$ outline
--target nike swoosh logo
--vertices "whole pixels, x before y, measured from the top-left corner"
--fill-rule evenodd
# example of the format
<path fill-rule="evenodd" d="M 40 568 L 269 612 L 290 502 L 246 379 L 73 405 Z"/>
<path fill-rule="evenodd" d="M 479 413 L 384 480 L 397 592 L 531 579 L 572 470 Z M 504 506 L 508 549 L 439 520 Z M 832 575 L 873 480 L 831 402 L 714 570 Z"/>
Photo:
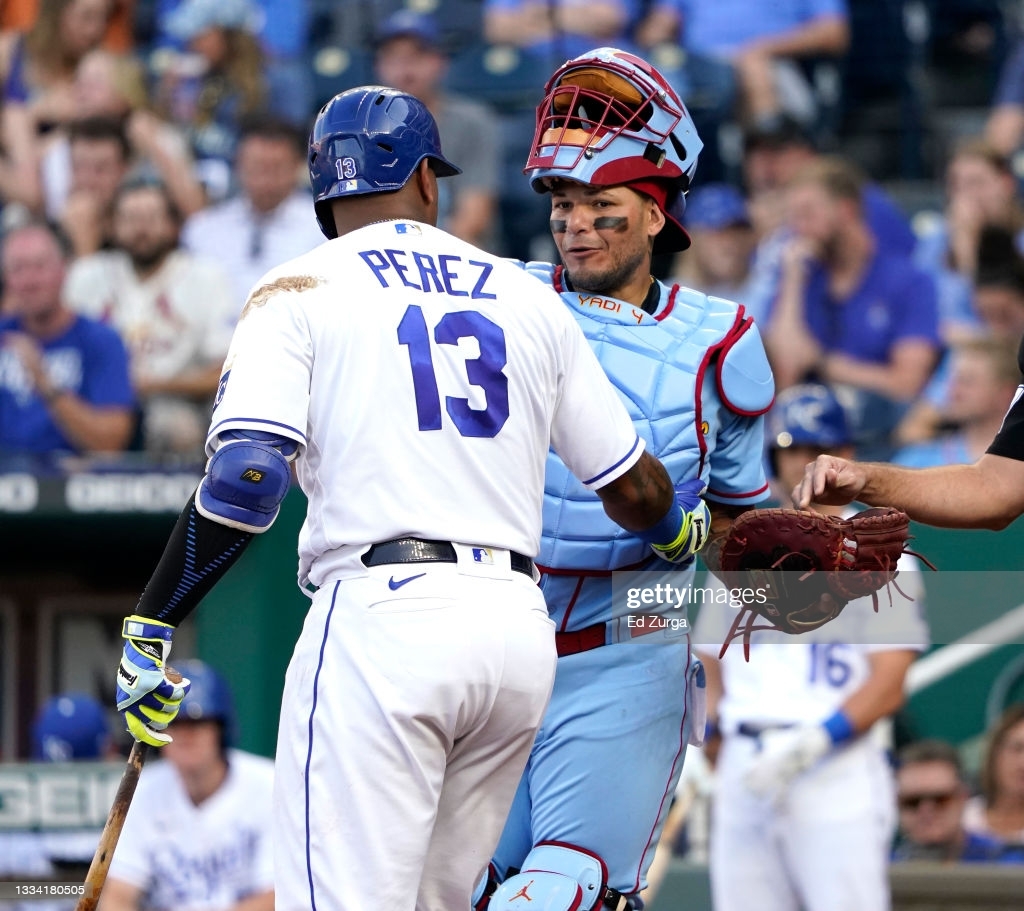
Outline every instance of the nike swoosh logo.
<path fill-rule="evenodd" d="M 422 573 L 397 581 L 395 580 L 393 576 L 389 579 L 388 585 L 391 590 L 396 590 L 408 583 L 414 580 L 422 577 L 426 575 L 426 573 Z"/>

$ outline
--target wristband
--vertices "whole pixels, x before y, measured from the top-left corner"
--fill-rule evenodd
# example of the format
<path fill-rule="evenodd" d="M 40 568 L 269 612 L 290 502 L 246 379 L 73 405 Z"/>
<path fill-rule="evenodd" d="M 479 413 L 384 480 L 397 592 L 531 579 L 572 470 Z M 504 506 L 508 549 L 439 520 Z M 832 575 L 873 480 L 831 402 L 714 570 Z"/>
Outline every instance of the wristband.
<path fill-rule="evenodd" d="M 649 544 L 658 544 L 667 547 L 675 543 L 685 524 L 685 515 L 678 502 L 674 502 L 664 517 L 648 529 L 635 533 L 637 537 Z"/>
<path fill-rule="evenodd" d="M 856 732 L 852 722 L 848 715 L 840 709 L 838 710 L 823 723 L 823 726 L 829 735 L 833 745 L 837 746 L 842 743 L 853 738 Z"/>

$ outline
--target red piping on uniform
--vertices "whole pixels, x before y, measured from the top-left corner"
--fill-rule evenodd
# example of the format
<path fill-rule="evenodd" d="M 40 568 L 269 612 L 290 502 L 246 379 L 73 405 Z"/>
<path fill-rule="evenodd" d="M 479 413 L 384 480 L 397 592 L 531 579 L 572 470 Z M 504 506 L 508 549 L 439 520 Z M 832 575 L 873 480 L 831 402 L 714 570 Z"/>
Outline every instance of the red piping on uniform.
<path fill-rule="evenodd" d="M 689 699 L 685 699 L 680 731 L 680 744 L 672 764 L 666 786 L 647 842 L 640 858 L 640 865 L 637 870 L 637 876 L 631 892 L 636 893 L 640 891 L 640 882 L 643 860 L 651 846 L 665 803 L 669 796 L 671 782 L 676 764 L 685 753 L 687 744 L 686 731 L 686 724 L 689 707 Z M 688 640 L 687 645 L 687 653 L 686 675 L 688 679 L 693 658 L 691 646 Z M 691 681 L 687 679 L 687 688 L 691 685 Z"/>
<path fill-rule="evenodd" d="M 769 488 L 769 483 L 767 482 L 760 488 L 751 492 L 737 493 L 723 492 L 709 488 L 706 494 L 725 499 L 740 499 L 755 496 L 761 494 Z"/>
<path fill-rule="evenodd" d="M 557 265 L 554 270 L 552 277 L 552 284 L 554 288 L 559 294 L 566 290 L 562 279 L 564 268 L 562 265 Z"/>
<path fill-rule="evenodd" d="M 564 615 L 560 630 L 560 632 L 565 632 L 571 612 L 575 605 L 585 580 L 581 575 L 579 578 Z"/>
<path fill-rule="evenodd" d="M 660 321 L 667 317 L 674 307 L 676 295 L 680 287 L 677 283 L 671 288 L 665 309 L 660 313 L 654 316 L 655 320 Z"/>
<path fill-rule="evenodd" d="M 774 402 L 774 395 L 769 403 L 763 408 L 752 411 L 739 408 L 726 399 L 722 375 L 725 358 L 730 350 L 753 324 L 753 318 L 745 316 L 744 307 L 740 305 L 737 316 L 737 321 L 727 335 L 721 348 L 721 353 L 716 366 L 716 376 L 719 390 L 727 407 L 737 415 L 748 417 L 757 417 L 766 412 Z"/>

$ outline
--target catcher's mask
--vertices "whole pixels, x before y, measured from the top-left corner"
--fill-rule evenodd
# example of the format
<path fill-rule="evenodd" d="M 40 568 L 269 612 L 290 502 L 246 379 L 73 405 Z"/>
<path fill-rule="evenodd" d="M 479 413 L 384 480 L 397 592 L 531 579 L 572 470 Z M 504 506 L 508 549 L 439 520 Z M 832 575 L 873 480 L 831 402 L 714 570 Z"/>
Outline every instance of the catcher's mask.
<path fill-rule="evenodd" d="M 525 170 L 535 191 L 545 192 L 551 178 L 563 178 L 594 186 L 611 186 L 650 182 L 665 186 L 667 199 L 661 205 L 667 224 L 655 240 L 655 253 L 685 250 L 691 242 L 681 224 L 685 201 L 702 144 L 682 101 L 662 74 L 640 58 L 614 48 L 599 48 L 564 63 L 547 82 L 544 98 L 537 109 L 536 128 Z"/>

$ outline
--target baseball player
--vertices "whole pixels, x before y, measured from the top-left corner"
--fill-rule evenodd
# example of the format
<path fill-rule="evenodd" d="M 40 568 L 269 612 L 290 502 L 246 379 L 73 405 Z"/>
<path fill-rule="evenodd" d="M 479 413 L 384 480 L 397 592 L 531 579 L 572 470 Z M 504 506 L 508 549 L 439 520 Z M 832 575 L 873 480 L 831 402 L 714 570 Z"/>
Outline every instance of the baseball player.
<path fill-rule="evenodd" d="M 710 864 L 714 905 L 717 911 L 846 911 L 884 911 L 890 907 L 887 864 L 895 822 L 893 780 L 882 739 L 869 733 L 875 724 L 902 705 L 905 673 L 928 640 L 922 614 L 922 589 L 915 561 L 900 559 L 899 589 L 890 586 L 892 605 L 880 591 L 881 609 L 875 614 L 870 596 L 850 601 L 838 618 L 816 632 L 796 638 L 774 631 L 752 633 L 749 663 L 738 648 L 729 649 L 720 662 L 717 657 L 736 611 L 724 604 L 704 604 L 694 631 L 695 647 L 707 667 L 710 715 L 721 731 L 712 814 Z M 825 450 L 841 454 L 853 451 L 843 409 L 828 387 L 808 383 L 784 390 L 767 418 L 769 452 L 782 487 L 791 490 L 808 459 Z"/>
<path fill-rule="evenodd" d="M 175 666 L 192 683 L 177 718 L 168 729 L 174 740 L 160 754 L 166 760 L 144 769 L 114 854 L 99 907 L 103 911 L 229 911 L 273 911 L 272 809 L 274 768 L 271 760 L 233 748 L 236 724 L 230 690 L 221 675 L 204 662 L 189 659 Z"/>
<path fill-rule="evenodd" d="M 275 800 L 276 907 L 445 911 L 466 906 L 495 846 L 549 696 L 556 658 L 551 623 L 533 575 L 539 545 L 545 457 L 550 443 L 614 521 L 635 532 L 669 561 L 690 561 L 707 535 L 706 506 L 695 492 L 676 494 L 664 466 L 650 455 L 577 326 L 554 294 L 521 269 L 436 229 L 438 179 L 458 171 L 441 153 L 436 124 L 422 101 L 396 90 L 371 86 L 341 92 L 318 113 L 308 159 L 317 217 L 329 242 L 269 272 L 250 294 L 229 351 L 207 443 L 208 471 L 184 512 L 135 614 L 125 621 L 126 652 L 119 670 L 119 705 L 134 736 L 160 745 L 185 688 L 164 678 L 164 664 L 174 627 L 233 561 L 251 537 L 271 526 L 288 487 L 292 462 L 310 505 L 299 540 L 301 585 L 317 589 L 287 673 L 278 739 Z"/>
<path fill-rule="evenodd" d="M 552 75 L 538 109 L 537 130 L 526 170 L 535 190 L 551 194 L 551 227 L 563 264 L 530 263 L 525 268 L 558 291 L 626 403 L 638 434 L 665 463 L 678 490 L 706 490 L 715 535 L 725 534 L 734 515 L 768 495 L 760 455 L 763 436 L 762 415 L 773 399 L 773 380 L 757 331 L 741 306 L 677 286 L 667 287 L 651 277 L 651 253 L 680 251 L 690 244 L 680 221 L 701 145 L 684 106 L 665 79 L 645 61 L 614 48 L 600 48 L 569 61 Z M 541 553 L 542 589 L 557 630 L 558 663 L 552 698 L 491 869 L 492 882 L 478 886 L 478 908 L 492 888 L 489 909 L 520 909 L 526 896 L 548 909 L 636 908 L 691 735 L 704 735 L 698 715 L 703 679 L 683 625 L 661 625 L 656 614 L 686 617 L 676 604 L 650 608 L 639 626 L 621 599 L 613 599 L 611 571 L 649 568 L 649 550 L 640 538 L 617 529 L 601 515 L 599 501 L 572 477 L 561 459 L 552 453 L 547 464 Z M 671 583 L 684 588 L 692 578 L 692 566 L 680 566 Z"/>

